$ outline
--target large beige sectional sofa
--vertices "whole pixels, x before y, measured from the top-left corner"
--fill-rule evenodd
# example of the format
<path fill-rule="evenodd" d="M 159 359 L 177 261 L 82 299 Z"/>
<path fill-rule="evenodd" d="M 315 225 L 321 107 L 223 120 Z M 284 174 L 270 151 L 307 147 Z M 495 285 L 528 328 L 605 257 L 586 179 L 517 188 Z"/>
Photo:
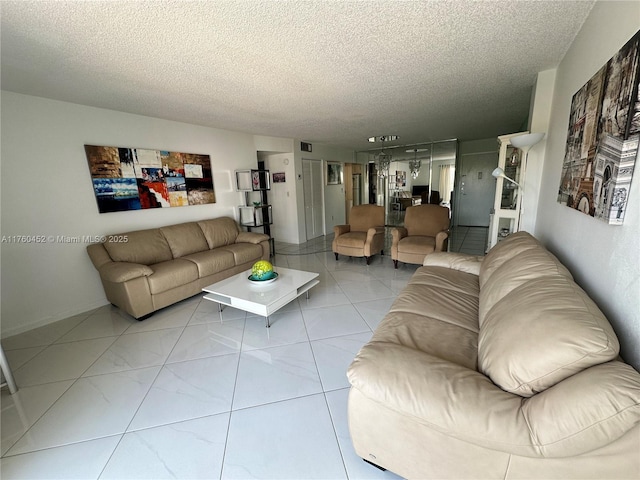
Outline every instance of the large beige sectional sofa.
<path fill-rule="evenodd" d="M 588 479 L 640 478 L 640 374 L 618 357 L 619 344 L 612 327 L 596 305 L 574 281 L 569 271 L 532 236 L 522 231 L 497 244 L 484 258 L 452 253 L 435 253 L 427 256 L 374 333 L 371 341 L 362 348 L 347 372 L 351 385 L 348 404 L 349 426 L 355 451 L 364 459 L 407 478 Z"/>
<path fill-rule="evenodd" d="M 217 218 L 107 236 L 105 242 L 88 245 L 87 251 L 100 276 L 107 299 L 114 305 L 138 319 L 143 319 L 155 311 L 201 292 L 203 287 L 248 269 L 258 260 L 270 258 L 269 237 L 263 234 L 241 231 L 235 220 L 229 217 Z"/>

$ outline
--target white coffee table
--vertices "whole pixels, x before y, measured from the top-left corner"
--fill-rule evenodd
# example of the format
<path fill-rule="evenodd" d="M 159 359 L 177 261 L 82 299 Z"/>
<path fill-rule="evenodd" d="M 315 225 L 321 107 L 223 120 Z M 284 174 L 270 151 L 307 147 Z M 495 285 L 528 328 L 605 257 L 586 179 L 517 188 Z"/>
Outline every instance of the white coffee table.
<path fill-rule="evenodd" d="M 270 327 L 269 316 L 304 293 L 309 299 L 309 290 L 319 283 L 318 273 L 302 271 L 280 267 L 274 267 L 274 271 L 278 274 L 278 278 L 274 281 L 266 284 L 254 282 L 247 279 L 251 274 L 250 269 L 203 288 L 203 291 L 208 292 L 203 298 L 216 302 L 220 305 L 225 305 L 266 317 L 266 328 Z"/>

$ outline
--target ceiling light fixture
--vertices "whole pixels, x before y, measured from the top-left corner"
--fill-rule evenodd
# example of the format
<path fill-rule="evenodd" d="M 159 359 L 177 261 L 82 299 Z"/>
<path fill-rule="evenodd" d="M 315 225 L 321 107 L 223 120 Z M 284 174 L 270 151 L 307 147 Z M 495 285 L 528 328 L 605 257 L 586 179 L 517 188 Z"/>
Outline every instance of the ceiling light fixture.
<path fill-rule="evenodd" d="M 374 156 L 379 177 L 387 177 L 389 173 L 389 168 L 392 160 L 392 156 L 384 151 L 384 141 L 391 141 L 396 140 L 400 137 L 396 135 L 383 135 L 381 136 L 371 137 L 367 140 L 372 143 L 375 142 L 380 141 L 382 144 L 381 150 L 378 154 Z"/>
<path fill-rule="evenodd" d="M 414 152 L 414 158 L 409 160 L 409 167 L 412 179 L 416 179 L 418 176 L 420 171 L 421 165 L 421 159 L 417 159 L 417 153 L 420 152 L 428 151 L 428 149 L 418 149 L 416 148 L 414 149 L 405 150 L 408 153 Z"/>

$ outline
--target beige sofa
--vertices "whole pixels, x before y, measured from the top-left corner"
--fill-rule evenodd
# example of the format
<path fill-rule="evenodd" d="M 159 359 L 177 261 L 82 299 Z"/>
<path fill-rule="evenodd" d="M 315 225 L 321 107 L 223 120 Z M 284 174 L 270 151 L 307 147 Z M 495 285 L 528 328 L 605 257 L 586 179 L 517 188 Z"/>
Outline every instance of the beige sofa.
<path fill-rule="evenodd" d="M 483 258 L 451 253 L 435 253 L 427 256 L 374 333 L 372 340 L 361 349 L 348 371 L 351 387 L 348 405 L 349 426 L 355 451 L 364 459 L 407 478 L 472 478 L 491 479 L 539 478 L 586 479 L 640 478 L 640 374 L 618 357 L 619 343 L 611 326 L 595 304 L 573 280 L 570 272 L 531 235 L 520 231 L 501 242 Z"/>
<path fill-rule="evenodd" d="M 203 287 L 248 269 L 258 260 L 269 258 L 269 237 L 263 234 L 241 231 L 234 219 L 226 217 L 106 236 L 105 242 L 88 245 L 87 251 L 100 276 L 108 301 L 138 319 L 144 319 L 155 311 L 201 292 Z"/>

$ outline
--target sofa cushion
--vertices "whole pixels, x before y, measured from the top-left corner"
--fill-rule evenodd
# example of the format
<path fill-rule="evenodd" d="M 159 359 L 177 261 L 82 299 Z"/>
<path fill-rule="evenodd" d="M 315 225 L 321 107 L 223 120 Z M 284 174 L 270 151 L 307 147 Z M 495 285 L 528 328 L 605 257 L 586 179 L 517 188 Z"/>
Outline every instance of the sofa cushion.
<path fill-rule="evenodd" d="M 128 262 L 149 265 L 173 259 L 171 250 L 165 238 L 159 229 L 142 230 L 130 232 L 118 235 L 110 235 L 108 239 L 104 242 L 104 246 L 112 260 L 118 262 Z"/>
<path fill-rule="evenodd" d="M 240 265 L 249 262 L 253 262 L 259 260 L 262 256 L 262 247 L 259 245 L 248 243 L 239 243 L 237 244 L 229 245 L 220 248 L 233 254 L 235 261 L 235 265 Z"/>
<path fill-rule="evenodd" d="M 358 232 L 352 231 L 341 235 L 335 240 L 337 245 L 342 247 L 353 248 L 357 248 L 361 249 L 363 248 L 367 238 L 367 232 L 356 231 Z"/>
<path fill-rule="evenodd" d="M 231 251 L 220 248 L 196 253 L 181 258 L 191 261 L 196 264 L 198 268 L 199 276 L 201 278 L 235 267 L 235 257 Z"/>
<path fill-rule="evenodd" d="M 522 409 L 532 436 L 538 442 L 541 453 L 548 457 L 559 457 L 591 451 L 614 441 L 626 433 L 632 425 L 640 423 L 640 385 L 638 381 L 638 373 L 629 365 L 614 360 L 588 369 L 574 375 L 542 393 L 524 401 Z M 636 446 L 640 438 L 636 435 Z"/>
<path fill-rule="evenodd" d="M 174 258 L 179 258 L 194 253 L 209 250 L 209 246 L 200 226 L 195 222 L 189 222 L 160 228 L 168 243 Z"/>
<path fill-rule="evenodd" d="M 478 363 L 480 371 L 491 378 L 493 382 L 505 390 L 527 398 L 586 368 L 612 360 L 619 354 L 619 343 L 611 326 L 595 304 L 577 284 L 560 275 L 532 280 L 514 289 L 493 306 L 486 316 L 480 330 L 478 346 Z"/>
<path fill-rule="evenodd" d="M 228 245 L 235 243 L 239 232 L 238 226 L 235 220 L 229 217 L 214 218 L 216 219 L 205 220 L 197 222 L 201 229 L 205 237 L 210 249 Z"/>
<path fill-rule="evenodd" d="M 544 249 L 540 242 L 527 232 L 521 231 L 513 234 L 501 241 L 490 250 L 485 257 L 482 263 L 480 271 L 480 287 L 484 289 L 484 284 L 488 281 L 494 271 L 507 261 L 518 256 L 524 251 L 532 249 Z"/>
<path fill-rule="evenodd" d="M 400 240 L 398 244 L 398 251 L 403 253 L 412 254 L 421 254 L 426 255 L 433 252 L 435 249 L 435 237 L 419 236 L 409 236 Z"/>
<path fill-rule="evenodd" d="M 151 294 L 158 294 L 174 288 L 183 286 L 198 279 L 198 268 L 193 262 L 182 259 L 175 259 L 169 261 L 158 263 L 150 266 L 155 273 L 147 277 Z"/>
<path fill-rule="evenodd" d="M 482 325 L 488 311 L 502 298 L 517 287 L 534 279 L 557 276 L 564 277 L 570 281 L 572 280 L 572 274 L 549 252 L 541 246 L 522 251 L 516 256 L 505 261 L 498 267 L 494 269 L 491 275 L 487 278 L 480 291 L 479 324 Z"/>
<path fill-rule="evenodd" d="M 423 264 L 425 266 L 437 266 L 472 274 L 478 276 L 480 270 L 480 266 L 485 257 L 455 252 L 435 252 L 425 257 Z"/>
<path fill-rule="evenodd" d="M 386 344 L 395 344 L 419 351 L 475 371 L 477 366 L 477 346 L 478 334 L 471 329 L 463 327 L 459 323 L 444 321 L 440 318 L 427 316 L 420 314 L 405 312 L 389 312 L 376 329 L 371 341 L 375 343 Z M 455 348 L 450 347 L 455 343 Z"/>

